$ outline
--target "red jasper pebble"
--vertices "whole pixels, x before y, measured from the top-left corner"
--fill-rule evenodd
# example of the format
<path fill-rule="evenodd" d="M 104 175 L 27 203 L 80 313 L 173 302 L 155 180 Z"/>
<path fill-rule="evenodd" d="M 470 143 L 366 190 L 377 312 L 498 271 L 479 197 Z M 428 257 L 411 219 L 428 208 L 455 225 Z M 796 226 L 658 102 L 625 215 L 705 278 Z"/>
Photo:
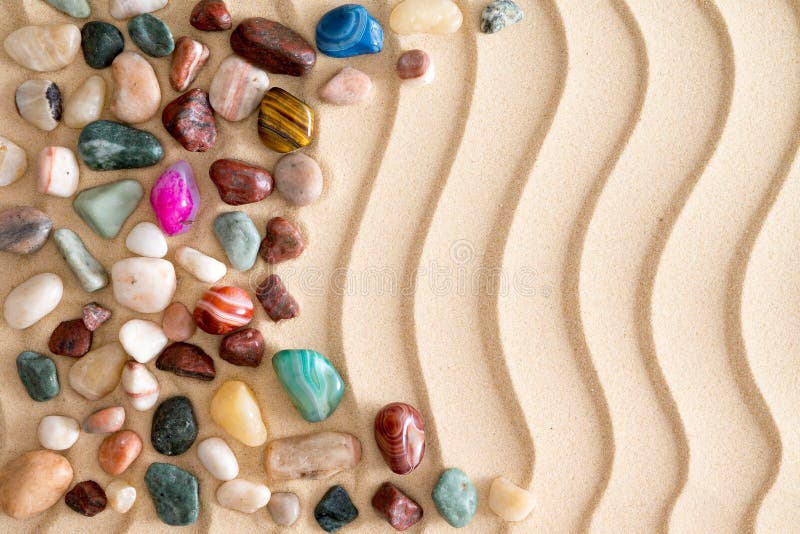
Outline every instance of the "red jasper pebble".
<path fill-rule="evenodd" d="M 192 344 L 181 342 L 177 342 L 166 348 L 156 361 L 156 369 L 172 372 L 176 375 L 191 378 L 195 378 L 204 381 L 209 381 L 213 380 L 216 374 L 214 363 L 211 357 L 207 354 L 199 347 Z"/>
<path fill-rule="evenodd" d="M 191 152 L 206 152 L 215 146 L 217 135 L 217 128 L 213 112 L 210 106 L 208 92 L 195 88 L 182 95 L 168 104 L 162 112 L 162 122 L 166 130 L 187 150 Z"/>
<path fill-rule="evenodd" d="M 223 338 L 220 348 L 220 357 L 231 364 L 240 366 L 257 367 L 260 365 L 265 352 L 265 341 L 263 336 L 260 331 L 252 328 L 248 328 L 227 335 Z"/>
<path fill-rule="evenodd" d="M 268 223 L 266 229 L 266 235 L 260 246 L 259 254 L 268 264 L 276 264 L 288 260 L 296 258 L 301 255 L 304 250 L 304 242 L 303 237 L 299 229 L 293 224 L 287 220 L 281 217 L 274 217 Z"/>
<path fill-rule="evenodd" d="M 232 26 L 231 16 L 223 0 L 202 0 L 193 8 L 190 19 L 190 24 L 197 29 L 204 31 L 222 31 L 230 29 Z"/>
<path fill-rule="evenodd" d="M 107 502 L 107 498 L 104 490 L 97 482 L 90 480 L 77 483 L 65 496 L 65 501 L 68 506 L 75 511 L 87 517 L 92 517 L 101 512 L 106 508 Z"/>
<path fill-rule="evenodd" d="M 279 276 L 275 274 L 268 277 L 261 283 L 257 289 L 256 295 L 262 305 L 270 318 L 275 322 L 285 319 L 290 319 L 298 316 L 299 312 L 299 307 L 296 301 L 289 293 Z"/>
<path fill-rule="evenodd" d="M 399 488 L 386 481 L 377 491 L 372 499 L 372 506 L 393 528 L 399 531 L 406 530 L 420 521 L 423 515 L 423 511 L 420 505 L 402 492 Z"/>
<path fill-rule="evenodd" d="M 316 61 L 316 53 L 314 48 L 301 36 L 289 28 L 277 22 L 257 17 L 243 20 L 236 28 L 230 38 L 230 46 L 236 54 L 250 61 L 268 72 L 276 74 L 286 74 L 294 76 L 302 76 L 310 72 Z"/>
<path fill-rule="evenodd" d="M 58 325 L 51 335 L 48 345 L 50 351 L 55 354 L 79 358 L 86 354 L 90 350 L 93 334 L 85 325 L 83 319 L 76 319 L 62 322 Z"/>
<path fill-rule="evenodd" d="M 258 202 L 264 199 L 272 193 L 274 184 L 273 178 L 269 172 L 264 169 L 250 165 L 242 161 L 231 159 L 221 159 L 214 162 L 209 169 L 210 178 L 217 188 L 221 199 L 227 204 L 236 206 Z"/>

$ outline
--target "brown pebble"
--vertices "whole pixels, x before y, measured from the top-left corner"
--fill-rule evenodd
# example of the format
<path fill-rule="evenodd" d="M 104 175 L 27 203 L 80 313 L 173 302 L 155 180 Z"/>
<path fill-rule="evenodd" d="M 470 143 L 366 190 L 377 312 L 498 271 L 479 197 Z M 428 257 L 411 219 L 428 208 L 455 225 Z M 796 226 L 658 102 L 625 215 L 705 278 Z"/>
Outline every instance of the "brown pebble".
<path fill-rule="evenodd" d="M 88 480 L 76 484 L 65 496 L 65 501 L 68 506 L 75 511 L 87 517 L 92 517 L 101 512 L 106 508 L 107 502 L 107 498 L 104 490 L 96 481 Z"/>
<path fill-rule="evenodd" d="M 223 0 L 200 0 L 192 11 L 190 19 L 190 24 L 197 29 L 205 31 L 222 31 L 230 29 L 232 26 L 231 16 Z"/>
<path fill-rule="evenodd" d="M 301 255 L 304 250 L 304 240 L 300 231 L 293 223 L 281 217 L 274 217 L 268 223 L 266 229 L 266 235 L 260 246 L 259 254 L 268 264 L 276 264 L 288 260 L 293 259 Z"/>
<path fill-rule="evenodd" d="M 142 451 L 142 441 L 139 435 L 135 432 L 131 430 L 123 430 L 106 437 L 100 446 L 98 454 L 98 460 L 101 467 L 106 473 L 113 476 L 117 476 L 123 473 L 136 459 Z"/>
<path fill-rule="evenodd" d="M 93 335 L 92 331 L 85 326 L 83 319 L 75 319 L 60 323 L 53 332 L 49 340 L 48 346 L 50 351 L 55 354 L 79 358 L 90 351 Z"/>
<path fill-rule="evenodd" d="M 423 515 L 423 511 L 419 504 L 404 493 L 398 488 L 389 482 L 385 482 L 377 491 L 374 495 L 371 502 L 374 509 L 381 516 L 396 530 L 401 531 L 405 531 L 420 521 Z"/>
<path fill-rule="evenodd" d="M 288 203 L 295 206 L 305 206 L 311 204 L 319 198 L 323 189 L 323 178 L 321 170 L 317 162 L 305 154 L 297 152 L 282 157 L 275 165 L 273 175 L 276 188 Z"/>
<path fill-rule="evenodd" d="M 194 81 L 199 71 L 205 64 L 209 56 L 209 50 L 207 46 L 186 36 L 183 36 L 175 42 L 175 47 L 172 58 L 172 63 L 169 75 L 169 81 L 174 90 L 180 92 L 185 91 Z"/>
<path fill-rule="evenodd" d="M 335 105 L 351 105 L 363 102 L 367 100 L 371 94 L 373 85 L 371 80 L 368 75 L 352 67 L 344 67 L 341 71 L 330 80 L 320 89 L 319 94 L 322 99 Z"/>
<path fill-rule="evenodd" d="M 18 206 L 6 210 L 0 213 L 0 250 L 22 255 L 36 252 L 44 246 L 52 230 L 52 221 L 45 213 L 32 207 Z M 0 154 L 5 158 L 8 147 L 2 144 Z M 6 161 L 1 159 L 2 164 Z"/>
<path fill-rule="evenodd" d="M 196 330 L 196 325 L 191 314 L 188 310 L 185 305 L 179 302 L 174 302 L 166 308 L 162 322 L 162 328 L 165 334 L 170 340 L 177 341 L 185 341 L 193 336 Z"/>
<path fill-rule="evenodd" d="M 285 319 L 290 319 L 296 317 L 299 313 L 299 307 L 295 299 L 291 296 L 280 278 L 276 273 L 266 278 L 257 288 L 256 295 L 258 299 L 271 319 L 275 322 Z"/>
<path fill-rule="evenodd" d="M 192 344 L 180 342 L 176 342 L 166 348 L 156 361 L 156 367 L 160 370 L 172 372 L 177 375 L 207 381 L 213 380 L 216 374 L 214 363 L 210 356 L 203 351 L 200 347 Z"/>
<path fill-rule="evenodd" d="M 261 201 L 272 193 L 274 184 L 273 179 L 269 172 L 264 169 L 250 165 L 244 162 L 232 159 L 221 159 L 214 162 L 209 169 L 210 178 L 217 188 L 222 201 L 228 204 L 237 206 Z"/>
<path fill-rule="evenodd" d="M 165 128 L 188 152 L 206 152 L 212 149 L 215 145 L 218 133 L 213 111 L 210 106 L 208 93 L 202 89 L 194 88 L 167 104 L 162 113 L 162 122 Z"/>
<path fill-rule="evenodd" d="M 400 57 L 397 63 L 396 68 L 398 75 L 401 79 L 414 79 L 422 77 L 427 71 L 431 64 L 430 56 L 422 50 L 415 49 L 403 53 Z"/>
<path fill-rule="evenodd" d="M 117 406 L 103 409 L 97 411 L 88 416 L 84 421 L 82 427 L 84 432 L 88 433 L 99 434 L 115 432 L 123 426 L 125 419 L 125 411 L 123 407 Z"/>
<path fill-rule="evenodd" d="M 0 507 L 5 514 L 16 519 L 25 519 L 46 510 L 59 501 L 73 479 L 73 469 L 69 462 L 61 455 L 48 450 L 35 450 L 17 457 L 5 464 L 0 472 Z"/>
<path fill-rule="evenodd" d="M 265 341 L 260 331 L 252 328 L 247 328 L 242 330 L 226 335 L 221 342 L 220 351 L 220 357 L 231 364 L 240 366 L 257 367 L 260 365 L 265 351 Z"/>
<path fill-rule="evenodd" d="M 93 302 L 88 304 L 83 307 L 83 322 L 87 329 L 93 332 L 112 317 L 112 312 L 108 309 L 97 303 Z"/>

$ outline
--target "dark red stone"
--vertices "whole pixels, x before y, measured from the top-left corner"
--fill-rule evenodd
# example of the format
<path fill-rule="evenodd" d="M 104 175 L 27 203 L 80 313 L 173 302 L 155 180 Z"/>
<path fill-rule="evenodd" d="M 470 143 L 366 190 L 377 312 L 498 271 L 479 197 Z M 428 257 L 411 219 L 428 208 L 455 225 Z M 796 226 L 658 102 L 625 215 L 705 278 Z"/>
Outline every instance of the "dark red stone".
<path fill-rule="evenodd" d="M 271 73 L 278 74 L 286 74 L 294 76 L 302 76 L 308 73 L 313 67 L 316 61 L 316 53 L 313 47 L 299 34 L 277 22 L 258 17 L 246 19 L 240 23 L 231 35 L 230 42 L 233 51 L 239 55 Z"/>
<path fill-rule="evenodd" d="M 425 439 L 424 422 L 421 414 L 411 405 L 400 402 L 394 402 L 383 407 L 376 416 L 374 423 L 374 437 L 384 459 L 394 473 L 405 475 L 417 468 L 423 459 L 425 451 Z"/>
<path fill-rule="evenodd" d="M 197 29 L 205 31 L 221 31 L 230 29 L 232 26 L 231 16 L 224 1 L 220 0 L 200 0 L 192 11 L 190 19 L 190 24 Z"/>
<path fill-rule="evenodd" d="M 94 302 L 83 306 L 83 322 L 87 329 L 93 332 L 112 317 L 112 311 L 97 303 Z"/>
<path fill-rule="evenodd" d="M 48 346 L 50 351 L 55 354 L 79 358 L 86 354 L 91 348 L 93 333 L 85 325 L 83 319 L 75 319 L 60 323 L 53 332 L 49 340 Z"/>
<path fill-rule="evenodd" d="M 89 480 L 76 484 L 65 496 L 65 501 L 68 506 L 75 511 L 87 517 L 92 517 L 101 512 L 106 508 L 107 502 L 106 494 L 102 487 L 95 481 Z"/>
<path fill-rule="evenodd" d="M 209 169 L 209 176 L 218 189 L 220 197 L 227 204 L 237 206 L 261 201 L 271 194 L 273 190 L 274 182 L 270 173 L 264 169 L 250 165 L 244 162 L 232 159 L 221 159 L 214 162 Z"/>
<path fill-rule="evenodd" d="M 187 150 L 191 152 L 205 152 L 211 149 L 215 144 L 217 136 L 217 128 L 207 91 L 196 88 L 185 93 L 167 105 L 162 113 L 162 122 L 167 131 Z"/>
<path fill-rule="evenodd" d="M 260 365 L 265 352 L 265 341 L 260 331 L 252 328 L 248 328 L 229 334 L 223 338 L 220 348 L 220 355 L 222 359 L 232 364 L 240 366 L 257 367 Z"/>
<path fill-rule="evenodd" d="M 420 521 L 423 515 L 423 511 L 420 505 L 401 491 L 397 487 L 386 481 L 377 491 L 372 499 L 372 506 L 393 528 L 399 531 L 406 530 Z"/>
<path fill-rule="evenodd" d="M 260 246 L 259 254 L 267 263 L 276 264 L 288 260 L 293 259 L 301 255 L 304 250 L 304 239 L 299 229 L 293 224 L 284 218 L 278 217 L 274 217 L 268 223 L 266 229 L 266 235 Z"/>
<path fill-rule="evenodd" d="M 206 354 L 200 347 L 192 344 L 181 342 L 177 342 L 167 347 L 158 358 L 156 362 L 156 367 L 160 370 L 168 371 L 180 376 L 198 379 L 204 381 L 210 381 L 214 379 L 216 374 L 214 363 L 211 357 Z"/>
<path fill-rule="evenodd" d="M 295 299 L 291 296 L 280 278 L 276 273 L 266 278 L 257 288 L 256 295 L 258 299 L 271 319 L 275 322 L 285 319 L 290 319 L 296 317 L 299 313 L 299 307 Z"/>

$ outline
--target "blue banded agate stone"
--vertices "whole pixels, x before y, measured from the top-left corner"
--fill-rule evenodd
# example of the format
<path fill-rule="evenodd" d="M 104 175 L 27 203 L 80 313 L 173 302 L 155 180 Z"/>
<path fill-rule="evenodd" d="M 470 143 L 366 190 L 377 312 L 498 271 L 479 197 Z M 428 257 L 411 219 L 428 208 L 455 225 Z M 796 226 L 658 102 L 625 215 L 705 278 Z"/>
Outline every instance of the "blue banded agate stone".
<path fill-rule="evenodd" d="M 359 55 L 379 53 L 383 48 L 384 34 L 381 25 L 363 6 L 355 4 L 346 4 L 330 11 L 321 18 L 316 28 L 316 41 L 317 47 L 322 53 L 335 58 L 345 58 Z"/>
<path fill-rule="evenodd" d="M 306 349 L 282 350 L 274 355 L 272 361 L 273 367 L 283 387 L 289 395 L 291 401 L 304 419 L 310 422 L 319 422 L 328 418 L 337 408 L 344 393 L 344 383 L 338 372 L 329 360 L 321 354 L 315 351 Z"/>

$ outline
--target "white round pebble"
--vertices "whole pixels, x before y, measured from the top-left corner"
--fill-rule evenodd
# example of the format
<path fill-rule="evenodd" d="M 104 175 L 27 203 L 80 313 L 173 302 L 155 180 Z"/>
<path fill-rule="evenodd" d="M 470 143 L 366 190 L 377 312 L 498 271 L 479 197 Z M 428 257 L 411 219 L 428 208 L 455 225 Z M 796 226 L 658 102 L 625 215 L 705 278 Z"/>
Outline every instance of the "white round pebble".
<path fill-rule="evenodd" d="M 127 513 L 132 507 L 135 502 L 137 495 L 136 489 L 124 480 L 120 479 L 113 479 L 108 485 L 105 490 L 109 506 L 118 513 Z"/>
<path fill-rule="evenodd" d="M 209 472 L 213 476 L 218 480 L 229 481 L 235 479 L 239 473 L 239 468 L 237 460 L 233 452 L 223 439 L 217 437 L 213 437 L 205 440 L 198 445 L 197 453 L 201 463 Z"/>
<path fill-rule="evenodd" d="M 202 282 L 213 284 L 225 276 L 227 269 L 225 264 L 197 250 L 187 246 L 180 246 L 175 253 L 175 261 L 182 267 Z"/>
<path fill-rule="evenodd" d="M 55 309 L 60 302 L 63 295 L 63 283 L 57 275 L 50 273 L 41 273 L 30 278 L 14 288 L 7 296 L 4 303 L 4 317 L 9 326 L 13 329 L 21 330 L 30 327 Z"/>
<path fill-rule="evenodd" d="M 241 479 L 237 479 L 223 483 L 219 488 L 216 495 L 219 504 L 226 508 L 246 513 L 253 513 L 266 506 L 270 500 L 271 494 L 269 489 L 266 485 L 254 483 Z"/>
<path fill-rule="evenodd" d="M 168 343 L 168 339 L 159 325 L 150 321 L 139 319 L 132 319 L 127 322 L 120 328 L 118 336 L 119 340 L 126 352 L 130 356 L 140 363 L 147 363 L 158 355 Z"/>
<path fill-rule="evenodd" d="M 134 311 L 147 314 L 161 312 L 171 303 L 176 289 L 176 277 L 174 267 L 171 262 L 163 259 L 154 258 L 134 257 L 119 261 L 112 266 L 111 273 L 113 294 L 116 302 Z"/>
<path fill-rule="evenodd" d="M 140 222 L 131 230 L 126 239 L 125 244 L 127 249 L 131 252 L 140 256 L 155 258 L 162 258 L 167 254 L 168 248 L 166 238 L 157 225 L 150 222 Z"/>
<path fill-rule="evenodd" d="M 40 421 L 37 433 L 40 444 L 47 449 L 58 451 L 69 449 L 78 439 L 80 432 L 80 427 L 78 421 L 69 417 L 63 416 L 52 415 L 46 416 Z"/>

